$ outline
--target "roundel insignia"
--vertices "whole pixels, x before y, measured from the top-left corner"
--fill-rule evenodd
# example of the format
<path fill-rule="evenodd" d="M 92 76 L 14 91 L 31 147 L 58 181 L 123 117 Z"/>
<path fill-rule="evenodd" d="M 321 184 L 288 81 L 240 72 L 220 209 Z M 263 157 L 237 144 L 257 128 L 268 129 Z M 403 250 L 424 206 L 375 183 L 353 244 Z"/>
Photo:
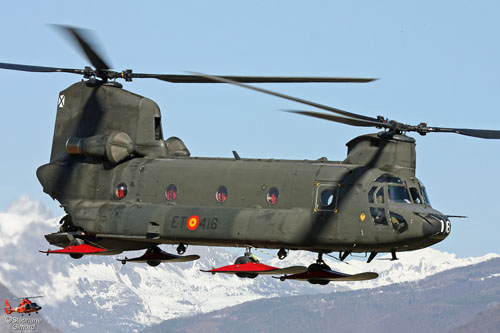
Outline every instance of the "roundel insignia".
<path fill-rule="evenodd" d="M 199 223 L 199 217 L 195 215 L 189 217 L 187 221 L 187 228 L 190 230 L 194 230 L 198 227 Z"/>
<path fill-rule="evenodd" d="M 360 221 L 363 222 L 365 220 L 366 216 L 364 212 L 363 211 L 360 215 Z"/>

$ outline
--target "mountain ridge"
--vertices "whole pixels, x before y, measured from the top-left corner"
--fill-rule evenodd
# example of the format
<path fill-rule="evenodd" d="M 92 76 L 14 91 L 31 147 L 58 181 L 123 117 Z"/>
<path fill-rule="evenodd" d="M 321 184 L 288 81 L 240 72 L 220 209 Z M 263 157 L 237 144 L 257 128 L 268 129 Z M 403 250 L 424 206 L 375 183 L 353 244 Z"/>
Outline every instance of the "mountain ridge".
<path fill-rule="evenodd" d="M 144 329 L 142 333 L 169 332 L 190 332 L 202 329 L 206 332 L 302 332 L 307 331 L 330 332 L 334 330 L 338 332 L 399 332 L 403 331 L 416 332 L 500 332 L 500 317 L 496 316 L 500 308 L 500 258 L 494 258 L 484 262 L 470 266 L 460 267 L 435 274 L 419 281 L 407 282 L 369 289 L 334 292 L 329 294 L 292 296 L 256 300 L 204 314 L 168 320 Z"/>

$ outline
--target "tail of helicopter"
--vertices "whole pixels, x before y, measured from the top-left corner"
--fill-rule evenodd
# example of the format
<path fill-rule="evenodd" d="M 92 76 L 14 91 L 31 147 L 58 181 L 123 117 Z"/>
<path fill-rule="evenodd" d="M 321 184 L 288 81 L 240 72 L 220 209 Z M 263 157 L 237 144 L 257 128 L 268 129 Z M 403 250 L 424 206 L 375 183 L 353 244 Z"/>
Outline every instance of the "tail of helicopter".
<path fill-rule="evenodd" d="M 73 172 L 71 167 L 63 167 L 75 162 L 101 163 L 107 168 L 112 167 L 133 156 L 162 157 L 167 156 L 166 143 L 163 139 L 161 124 L 161 113 L 156 103 L 151 100 L 121 88 L 121 84 L 90 79 L 86 81 L 80 81 L 60 92 L 58 100 L 56 120 L 54 130 L 50 162 L 37 170 L 37 175 L 46 193 L 57 199 L 67 196 L 66 184 Z M 80 175 L 81 181 L 87 182 L 93 175 Z"/>
<path fill-rule="evenodd" d="M 5 299 L 5 304 L 6 304 L 5 308 L 5 312 L 8 314 L 11 314 L 13 311 L 7 299 Z"/>
<path fill-rule="evenodd" d="M 123 89 L 120 84 L 95 80 L 80 81 L 63 90 L 59 95 L 50 163 L 63 159 L 68 155 L 84 155 L 91 158 L 95 158 L 114 163 L 118 163 L 130 154 L 154 157 L 165 155 L 165 148 L 161 126 L 161 114 L 158 106 L 151 100 Z"/>

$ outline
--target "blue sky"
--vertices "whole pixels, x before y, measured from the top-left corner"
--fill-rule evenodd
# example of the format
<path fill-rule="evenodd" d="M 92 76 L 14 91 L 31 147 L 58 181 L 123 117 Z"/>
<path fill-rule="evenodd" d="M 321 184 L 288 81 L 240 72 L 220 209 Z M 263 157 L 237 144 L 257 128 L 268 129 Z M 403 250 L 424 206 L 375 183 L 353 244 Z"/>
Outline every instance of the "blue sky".
<path fill-rule="evenodd" d="M 219 1 L 105 1 L 66 2 L 62 1 L 4 3 L 0 18 L 2 50 L 0 62 L 80 68 L 89 64 L 49 23 L 73 25 L 93 29 L 109 62 L 118 70 L 130 68 L 137 72 L 154 73 L 179 73 L 193 71 L 217 74 L 346 76 L 377 77 L 381 80 L 368 84 L 326 84 L 264 85 L 271 89 L 369 116 L 381 115 L 412 124 L 423 122 L 437 126 L 500 129 L 500 38 L 499 3 L 495 1 L 349 1 L 255 1 L 249 2 Z M 174 85 L 155 80 L 137 80 L 127 84 L 125 88 L 155 100 L 162 110 L 165 136 L 181 136 L 194 156 L 229 156 L 234 149 L 243 157 L 266 157 L 300 159 L 313 159 L 325 156 L 332 160 L 344 160 L 346 153 L 345 143 L 366 130 L 283 113 L 276 110 L 300 107 L 294 103 L 234 87 L 219 85 Z M 483 140 L 449 134 L 435 134 L 424 137 L 413 135 L 417 140 L 417 175 L 426 185 L 434 207 L 447 214 L 468 215 L 468 220 L 453 220 L 452 235 L 434 248 L 468 256 L 499 251 L 500 219 L 498 215 L 500 141 Z M 5 210 L 12 201 L 25 194 L 48 205 L 56 216 L 63 212 L 41 190 L 34 171 L 49 159 L 58 92 L 81 78 L 67 74 L 43 74 L 1 71 L 0 73 L 1 132 L 2 148 L 0 210 Z"/>

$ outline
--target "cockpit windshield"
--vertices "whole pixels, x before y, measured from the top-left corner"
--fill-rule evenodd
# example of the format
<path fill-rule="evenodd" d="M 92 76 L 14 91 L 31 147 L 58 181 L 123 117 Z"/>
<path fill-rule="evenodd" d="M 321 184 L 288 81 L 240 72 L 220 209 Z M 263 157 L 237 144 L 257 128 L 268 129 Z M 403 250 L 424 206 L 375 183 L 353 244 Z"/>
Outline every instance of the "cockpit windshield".
<path fill-rule="evenodd" d="M 421 188 L 424 198 L 424 199 L 427 205 L 431 206 L 431 204 L 426 190 L 425 187 L 423 187 Z"/>
<path fill-rule="evenodd" d="M 388 191 L 388 199 L 390 202 L 407 203 L 412 203 L 407 187 L 403 184 L 405 184 L 402 179 L 396 176 L 386 173 L 377 177 L 375 180 L 376 183 L 390 183 L 387 185 Z"/>
<path fill-rule="evenodd" d="M 405 186 L 395 185 L 388 185 L 388 191 L 389 201 L 393 202 L 406 203 L 411 203 L 411 201 L 407 190 Z"/>
<path fill-rule="evenodd" d="M 417 188 L 413 187 L 411 187 L 410 190 L 411 197 L 414 203 L 418 204 L 422 204 L 424 203 L 422 197 L 422 196 Z"/>
<path fill-rule="evenodd" d="M 431 204 L 426 190 L 424 185 L 423 184 L 420 180 L 418 180 L 421 191 L 423 195 L 423 199 L 424 199 L 426 204 L 430 206 L 431 206 Z"/>

